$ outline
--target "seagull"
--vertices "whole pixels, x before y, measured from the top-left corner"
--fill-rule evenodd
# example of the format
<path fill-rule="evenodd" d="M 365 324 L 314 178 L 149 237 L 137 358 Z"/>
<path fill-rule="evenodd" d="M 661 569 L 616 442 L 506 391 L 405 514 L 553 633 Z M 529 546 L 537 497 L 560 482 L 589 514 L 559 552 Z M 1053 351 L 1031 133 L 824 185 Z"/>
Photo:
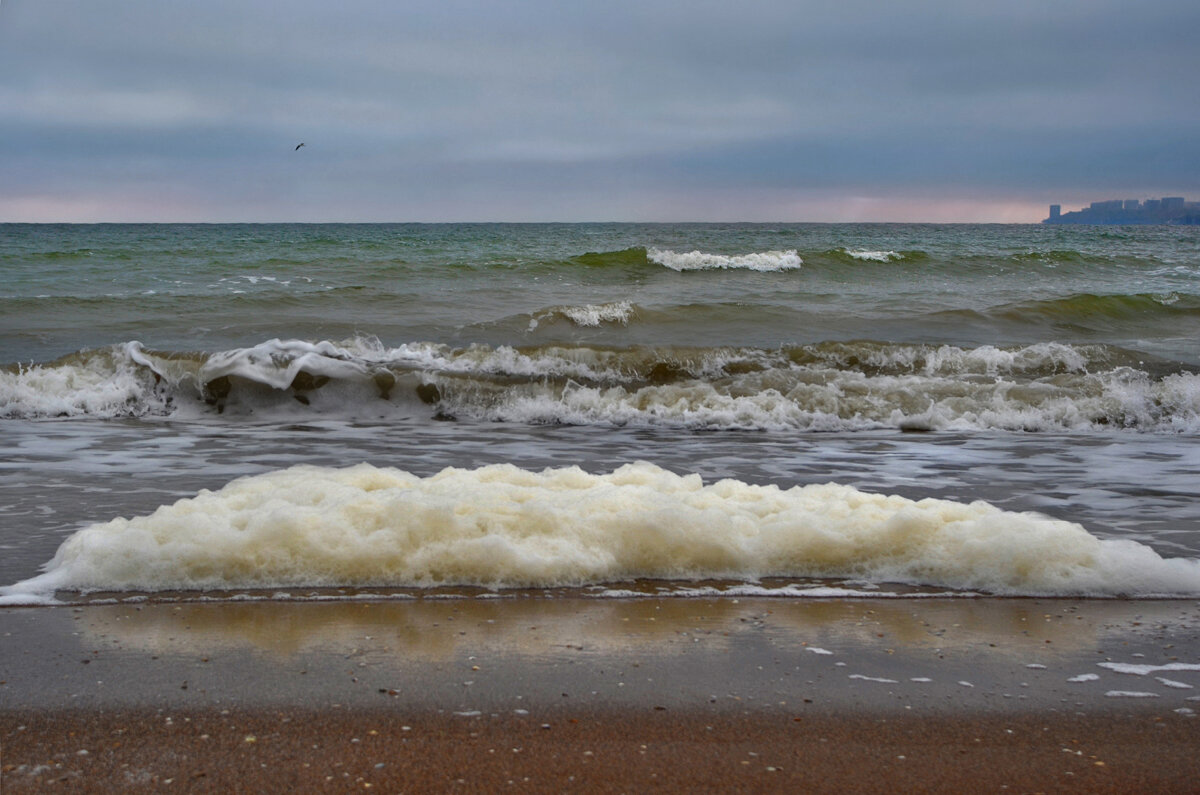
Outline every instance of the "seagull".
<path fill-rule="evenodd" d="M 296 145 L 294 151 L 298 151 L 301 147 L 305 146 L 305 142 L 300 142 L 300 143 Z"/>

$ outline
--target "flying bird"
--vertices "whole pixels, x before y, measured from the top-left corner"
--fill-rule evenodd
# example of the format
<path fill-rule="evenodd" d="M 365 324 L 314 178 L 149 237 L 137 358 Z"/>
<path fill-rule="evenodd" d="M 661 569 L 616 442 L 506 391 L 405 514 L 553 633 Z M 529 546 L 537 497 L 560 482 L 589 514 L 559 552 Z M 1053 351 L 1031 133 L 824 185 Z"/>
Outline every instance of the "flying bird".
<path fill-rule="evenodd" d="M 294 151 L 298 151 L 301 147 L 305 146 L 305 142 L 300 142 L 300 143 L 296 145 Z"/>

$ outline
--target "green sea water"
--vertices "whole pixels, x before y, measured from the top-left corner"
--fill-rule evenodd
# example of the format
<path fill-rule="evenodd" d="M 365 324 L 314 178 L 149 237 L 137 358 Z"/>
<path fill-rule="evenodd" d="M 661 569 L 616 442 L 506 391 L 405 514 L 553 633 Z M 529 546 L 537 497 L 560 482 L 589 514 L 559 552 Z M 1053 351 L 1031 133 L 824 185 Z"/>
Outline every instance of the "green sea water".
<path fill-rule="evenodd" d="M 552 342 L 770 347 L 854 339 L 977 346 L 1054 342 L 1114 344 L 1193 364 L 1200 363 L 1193 341 L 1200 330 L 1200 241 L 1193 230 L 1176 227 L 1104 227 L 857 225 L 464 225 L 0 225 L 0 362 L 46 361 L 82 348 L 137 340 L 154 349 L 213 352 L 272 339 L 335 340 L 370 334 L 391 346 L 409 342 L 528 345 Z M 562 309 L 630 303 L 630 314 L 593 323 L 562 316 L 531 326 L 531 321 Z"/>
<path fill-rule="evenodd" d="M 986 500 L 1010 512 L 1031 511 L 1084 525 L 1096 537 L 1136 542 L 1169 556 L 1200 557 L 1200 238 L 1188 227 L 731 224 L 13 225 L 0 225 L 0 488 L 0 581 L 29 578 L 67 536 L 92 522 L 145 513 L 203 489 L 301 464 L 335 468 L 365 462 L 426 476 L 445 468 L 509 464 L 531 471 L 567 465 L 602 474 L 639 460 L 676 472 L 783 488 L 830 481 L 913 499 Z M 847 573 L 817 568 L 805 576 L 837 580 Z"/>

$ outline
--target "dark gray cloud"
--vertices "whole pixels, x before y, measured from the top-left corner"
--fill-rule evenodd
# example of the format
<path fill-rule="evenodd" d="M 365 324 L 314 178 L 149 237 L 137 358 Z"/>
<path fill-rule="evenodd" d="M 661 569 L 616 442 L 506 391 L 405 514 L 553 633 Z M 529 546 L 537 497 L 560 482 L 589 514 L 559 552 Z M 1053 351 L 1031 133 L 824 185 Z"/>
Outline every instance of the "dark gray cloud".
<path fill-rule="evenodd" d="M 1200 5 L 1191 0 L 1016 2 L 728 2 L 487 3 L 477 0 L 419 4 L 384 2 L 193 3 L 5 0 L 0 12 L 0 218 L 331 220 L 806 218 L 911 217 L 905 207 L 978 219 L 991 210 L 1036 217 L 1045 201 L 1080 202 L 1111 195 L 1200 194 L 1200 85 L 1194 31 L 1200 30 Z"/>

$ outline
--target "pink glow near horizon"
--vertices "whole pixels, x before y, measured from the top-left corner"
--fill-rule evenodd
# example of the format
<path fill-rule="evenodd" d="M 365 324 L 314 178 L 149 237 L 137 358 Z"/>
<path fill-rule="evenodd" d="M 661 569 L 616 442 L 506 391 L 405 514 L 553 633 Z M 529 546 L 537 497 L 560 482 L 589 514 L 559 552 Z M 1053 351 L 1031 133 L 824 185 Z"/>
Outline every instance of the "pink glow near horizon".
<path fill-rule="evenodd" d="M 0 196 L 0 222 L 50 223 L 161 222 L 204 220 L 208 212 L 196 212 L 189 206 L 164 200 L 149 201 L 141 198 L 114 197 L 108 198 L 88 196 L 65 198 L 37 196 L 6 199 Z"/>
<path fill-rule="evenodd" d="M 702 207 L 689 202 L 669 203 L 681 217 L 656 219 L 665 221 L 710 220 L 792 222 L 1037 223 L 1048 215 L 1048 204 L 1015 200 L 872 197 L 807 198 L 787 200 L 777 195 L 732 202 L 727 212 L 713 202 L 704 202 Z M 142 197 L 83 197 L 61 198 L 39 196 L 0 199 L 0 222 L 63 223 L 130 222 L 210 222 L 333 221 L 385 221 L 364 215 L 360 220 L 353 217 L 322 218 L 318 213 L 302 212 L 298 214 L 260 209 L 231 214 L 229 207 L 216 208 L 199 203 L 148 200 Z M 486 218 L 477 207 L 457 218 L 452 205 L 442 207 L 443 218 L 411 217 L 418 221 L 513 221 L 522 219 L 509 217 Z M 639 220 L 637 214 L 610 209 L 597 210 L 592 218 L 561 219 L 545 218 L 534 209 L 529 220 Z M 401 210 L 393 221 L 409 220 Z"/>
<path fill-rule="evenodd" d="M 873 221 L 919 223 L 1038 223 L 1048 215 L 1048 205 L 1039 202 L 981 199 L 945 199 L 882 197 L 852 197 L 827 201 L 800 202 L 793 206 L 793 216 L 845 222 L 869 222 Z"/>

